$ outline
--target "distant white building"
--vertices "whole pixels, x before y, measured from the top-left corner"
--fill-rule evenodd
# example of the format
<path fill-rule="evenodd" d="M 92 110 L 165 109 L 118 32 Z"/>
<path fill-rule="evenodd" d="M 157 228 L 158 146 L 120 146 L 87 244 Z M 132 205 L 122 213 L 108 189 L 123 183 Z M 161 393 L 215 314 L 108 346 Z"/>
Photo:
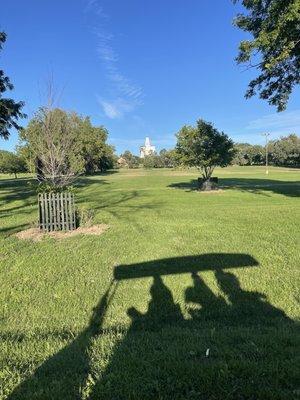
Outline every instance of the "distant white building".
<path fill-rule="evenodd" d="M 144 158 L 146 156 L 151 155 L 155 153 L 155 146 L 151 145 L 149 137 L 146 137 L 145 141 L 145 145 L 140 147 L 140 158 Z"/>

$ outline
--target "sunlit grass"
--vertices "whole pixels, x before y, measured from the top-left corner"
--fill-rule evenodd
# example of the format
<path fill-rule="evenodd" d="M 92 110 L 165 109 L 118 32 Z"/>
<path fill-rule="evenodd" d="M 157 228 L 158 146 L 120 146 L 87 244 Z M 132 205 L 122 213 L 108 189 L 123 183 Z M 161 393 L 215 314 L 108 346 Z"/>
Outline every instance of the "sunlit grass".
<path fill-rule="evenodd" d="M 77 184 L 76 197 L 78 206 L 96 210 L 95 223 L 109 224 L 111 228 L 101 236 L 81 236 L 58 241 L 46 239 L 39 243 L 19 241 L 12 234 L 35 223 L 37 216 L 36 197 L 28 183 L 29 175 L 15 181 L 12 177 L 0 176 L 0 247 L 1 255 L 0 278 L 0 346 L 0 398 L 23 399 L 292 399 L 299 393 L 299 332 L 297 322 L 299 315 L 299 243 L 300 213 L 299 203 L 300 171 L 281 168 L 271 168 L 268 177 L 262 167 L 231 167 L 215 171 L 223 190 L 217 193 L 203 194 L 194 190 L 198 172 L 194 170 L 123 170 L 116 173 L 81 178 Z"/>

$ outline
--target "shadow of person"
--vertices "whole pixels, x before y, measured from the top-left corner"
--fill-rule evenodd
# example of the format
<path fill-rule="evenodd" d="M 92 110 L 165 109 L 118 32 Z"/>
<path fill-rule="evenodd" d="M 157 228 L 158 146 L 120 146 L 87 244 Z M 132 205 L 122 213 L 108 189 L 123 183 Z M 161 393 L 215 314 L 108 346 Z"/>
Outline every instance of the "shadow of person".
<path fill-rule="evenodd" d="M 150 288 L 151 299 L 149 300 L 147 312 L 143 314 L 134 307 L 130 307 L 127 312 L 131 319 L 130 327 L 120 344 L 116 346 L 111 360 L 108 367 L 95 386 L 90 396 L 90 400 L 109 399 L 155 398 L 159 392 L 157 384 L 164 374 L 166 381 L 168 374 L 171 378 L 170 364 L 173 364 L 172 356 L 168 358 L 167 353 L 174 353 L 174 346 L 178 339 L 174 342 L 170 341 L 170 335 L 180 326 L 184 326 L 185 322 L 179 305 L 175 303 L 171 291 L 165 284 L 160 275 L 154 275 L 152 284 Z M 147 385 L 143 387 L 143 381 Z M 130 380 L 131 385 L 127 386 Z M 154 363 L 157 363 L 154 369 Z"/>
<path fill-rule="evenodd" d="M 214 319 L 214 320 L 220 317 L 223 318 L 225 313 L 228 314 L 229 308 L 225 300 L 222 296 L 216 295 L 213 292 L 206 284 L 202 278 L 194 271 L 191 276 L 193 281 L 193 286 L 186 289 L 185 294 L 185 300 L 187 304 L 192 303 L 200 305 L 201 309 L 195 309 L 189 306 L 189 313 L 194 320 L 199 320 L 200 318 L 204 320 Z"/>
<path fill-rule="evenodd" d="M 178 304 L 176 304 L 170 290 L 159 275 L 154 275 L 150 292 L 151 296 L 146 313 L 142 313 L 132 306 L 127 312 L 131 319 L 131 325 L 126 334 L 116 346 L 106 370 L 102 372 L 90 395 L 90 400 L 119 399 L 180 399 L 191 398 L 195 399 L 240 398 L 270 399 L 266 381 L 276 391 L 286 390 L 287 385 L 272 377 L 279 371 L 268 349 L 271 344 L 279 348 L 277 355 L 277 365 L 287 365 L 291 356 L 291 349 L 295 349 L 295 344 L 286 350 L 282 345 L 294 331 L 291 322 L 283 312 L 268 303 L 265 296 L 258 292 L 248 292 L 242 289 L 236 276 L 220 269 L 214 272 L 220 289 L 228 301 L 221 295 L 216 295 L 205 282 L 198 272 L 192 271 L 191 275 L 193 284 L 185 290 L 185 302 L 198 304 L 198 309 L 189 308 L 190 319 L 185 319 Z M 211 348 L 211 355 L 206 357 L 206 349 Z M 274 337 L 275 332 L 278 336 L 276 341 Z M 260 364 L 257 360 L 264 360 Z"/>
<path fill-rule="evenodd" d="M 92 339 L 102 332 L 106 311 L 114 295 L 116 288 L 115 282 L 112 282 L 107 290 L 93 311 L 88 327 L 77 336 L 75 340 L 68 344 L 57 353 L 44 362 L 41 366 L 37 368 L 33 375 L 22 383 L 12 392 L 8 398 L 10 400 L 25 399 L 32 400 L 37 399 L 41 400 L 52 399 L 76 399 L 81 398 L 80 393 L 80 389 L 84 386 L 90 370 L 90 362 L 88 354 Z"/>
<path fill-rule="evenodd" d="M 150 288 L 151 300 L 149 301 L 147 313 L 143 314 L 138 311 L 133 307 L 129 308 L 127 312 L 132 321 L 131 325 L 131 329 L 145 329 L 149 330 L 154 329 L 158 329 L 165 323 L 171 323 L 175 321 L 177 322 L 184 319 L 183 318 L 179 305 L 174 303 L 172 294 L 169 288 L 163 283 L 162 279 L 159 275 L 155 275 L 153 279 L 153 283 Z"/>
<path fill-rule="evenodd" d="M 134 307 L 128 308 L 127 313 L 132 320 L 126 333 L 117 327 L 103 329 L 103 322 L 117 285 L 112 283 L 94 311 L 88 326 L 76 339 L 41 365 L 30 378 L 13 391 L 9 399 L 64 399 L 117 400 L 188 399 L 274 399 L 291 398 L 297 381 L 296 364 L 297 334 L 292 321 L 280 310 L 268 303 L 266 297 L 262 293 L 243 290 L 236 276 L 223 270 L 228 266 L 259 265 L 250 255 L 236 257 L 232 255 L 214 254 L 158 260 L 144 263 L 115 267 L 115 280 L 127 280 L 129 289 L 131 280 L 152 276 L 153 281 L 150 288 L 150 297 L 145 314 Z M 192 285 L 184 290 L 185 300 L 189 307 L 189 318 L 185 318 L 169 287 L 162 276 L 177 275 L 181 272 L 192 274 Z M 221 294 L 217 296 L 205 282 L 199 272 L 213 269 Z M 207 347 L 211 349 L 210 357 L 206 356 Z M 190 303 L 195 303 L 198 308 L 192 308 Z M 97 357 L 88 358 L 93 352 Z"/>
<path fill-rule="evenodd" d="M 267 300 L 266 296 L 262 293 L 243 290 L 240 285 L 238 278 L 234 274 L 220 270 L 215 272 L 215 276 L 219 287 L 228 298 L 231 310 L 231 320 L 237 320 L 244 324 L 255 324 L 259 322 L 265 324 L 269 325 L 275 322 L 274 319 L 281 318 L 281 319 L 290 320 L 289 319 L 284 312 L 271 305 Z"/>

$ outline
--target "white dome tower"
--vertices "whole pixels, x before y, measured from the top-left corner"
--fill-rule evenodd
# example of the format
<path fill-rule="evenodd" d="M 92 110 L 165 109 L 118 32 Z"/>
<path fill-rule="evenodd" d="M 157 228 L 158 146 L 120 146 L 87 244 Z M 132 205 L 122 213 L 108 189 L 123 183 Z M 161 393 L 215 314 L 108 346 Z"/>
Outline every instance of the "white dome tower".
<path fill-rule="evenodd" d="M 140 157 L 143 158 L 146 156 L 150 155 L 154 153 L 155 153 L 155 146 L 152 146 L 149 137 L 146 137 L 145 141 L 145 145 L 140 147 Z"/>

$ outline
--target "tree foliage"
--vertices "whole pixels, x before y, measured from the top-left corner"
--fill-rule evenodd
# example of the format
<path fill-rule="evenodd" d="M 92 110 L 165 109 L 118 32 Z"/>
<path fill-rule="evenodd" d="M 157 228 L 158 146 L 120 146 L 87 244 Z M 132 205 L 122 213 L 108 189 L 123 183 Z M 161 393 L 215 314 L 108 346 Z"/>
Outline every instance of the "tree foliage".
<path fill-rule="evenodd" d="M 164 149 L 163 149 L 159 152 L 160 162 L 162 167 L 165 168 L 170 168 L 178 166 L 179 162 L 178 157 L 178 155 L 175 149 L 168 150 Z"/>
<path fill-rule="evenodd" d="M 147 155 L 142 159 L 141 160 L 143 167 L 147 169 L 158 168 L 162 168 L 164 167 L 162 163 L 161 157 L 157 154 L 151 154 Z"/>
<path fill-rule="evenodd" d="M 28 147 L 31 154 L 39 168 L 39 178 L 54 187 L 63 187 L 71 183 L 76 176 L 84 171 L 84 159 L 80 152 L 80 147 L 76 139 L 80 134 L 80 126 L 78 116 L 74 113 L 68 113 L 60 109 L 49 109 L 45 107 L 40 109 L 29 123 L 26 129 L 20 131 L 20 138 Z"/>
<path fill-rule="evenodd" d="M 233 160 L 232 159 L 232 164 L 237 165 L 260 165 L 264 164 L 265 160 L 265 149 L 263 146 L 259 145 L 252 145 L 248 143 L 236 143 L 234 146 L 235 150 L 235 154 Z"/>
<path fill-rule="evenodd" d="M 288 136 L 275 141 L 271 141 L 269 148 L 270 153 L 271 161 L 274 165 L 282 166 L 295 167 L 300 167 L 300 139 L 296 134 L 292 134 Z"/>
<path fill-rule="evenodd" d="M 59 188 L 69 185 L 79 174 L 86 173 L 92 173 L 98 170 L 103 170 L 111 166 L 114 149 L 106 143 L 107 135 L 107 131 L 102 127 L 93 127 L 88 117 L 84 118 L 73 112 L 67 112 L 61 109 L 57 108 L 52 109 L 45 107 L 40 109 L 29 123 L 26 129 L 20 132 L 21 145 L 18 150 L 27 157 L 28 166 L 34 159 L 38 175 L 39 180 L 44 181 L 52 187 Z"/>
<path fill-rule="evenodd" d="M 36 168 L 36 161 L 32 153 L 28 144 L 23 144 L 25 143 L 16 146 L 16 152 L 18 156 L 24 160 L 26 166 L 26 170 L 31 173 L 34 173 Z"/>
<path fill-rule="evenodd" d="M 26 172 L 27 169 L 26 166 L 25 160 L 20 156 L 12 152 L 1 150 L 0 151 L 0 172 L 3 173 L 14 174 L 17 179 L 17 173 Z"/>
<path fill-rule="evenodd" d="M 175 150 L 175 149 L 170 150 L 162 149 L 159 153 L 159 154 L 156 153 L 146 156 L 142 159 L 142 163 L 145 169 L 146 168 L 172 168 L 178 165 L 178 155 Z"/>
<path fill-rule="evenodd" d="M 181 163 L 188 166 L 193 166 L 198 168 L 201 170 L 204 180 L 209 180 L 216 166 L 224 167 L 230 164 L 234 155 L 234 143 L 226 134 L 217 130 L 212 124 L 200 119 L 195 127 L 191 126 L 184 126 L 177 134 L 177 143 L 176 150 L 179 155 Z"/>
<path fill-rule="evenodd" d="M 129 150 L 126 150 L 125 152 L 120 155 L 119 164 L 121 167 L 132 168 L 138 168 L 140 164 L 140 158 L 131 153 Z"/>
<path fill-rule="evenodd" d="M 277 166 L 296 167 L 300 167 L 300 138 L 295 133 L 290 135 L 270 142 L 268 146 L 268 158 L 269 164 Z M 236 152 L 231 164 L 238 165 L 264 165 L 265 161 L 266 151 L 265 146 L 257 145 L 252 145 L 248 143 L 237 143 L 234 145 Z"/>
<path fill-rule="evenodd" d="M 250 33 L 254 37 L 250 40 L 245 40 L 240 43 L 239 52 L 237 59 L 237 63 L 246 63 L 250 66 L 256 67 L 260 72 L 258 76 L 250 82 L 246 95 L 247 99 L 259 93 L 260 98 L 267 100 L 271 105 L 275 105 L 278 111 L 284 110 L 294 86 L 300 83 L 300 0 L 242 0 L 242 4 L 247 10 L 247 14 L 239 14 L 235 20 L 235 25 L 245 31 Z M 236 2 L 240 0 L 233 0 Z"/>
<path fill-rule="evenodd" d="M 141 158 L 133 154 L 127 149 L 122 155 L 121 153 L 118 163 L 120 167 L 132 168 L 136 168 L 143 167 L 147 169 L 156 168 L 171 168 L 177 166 L 179 163 L 178 159 L 178 155 L 175 149 L 170 150 L 162 149 L 159 154 L 155 153 L 148 155 L 143 158 Z"/>
<path fill-rule="evenodd" d="M 91 122 L 89 117 L 82 118 L 77 116 L 78 117 L 79 131 L 79 135 L 76 139 L 79 143 L 79 147 L 81 147 L 80 153 L 84 160 L 84 173 L 91 174 L 97 171 L 101 171 L 102 172 L 108 169 L 113 168 L 114 162 L 114 147 L 106 143 L 108 137 L 108 133 L 106 129 L 102 126 L 98 127 L 92 126 Z"/>
<path fill-rule="evenodd" d="M 23 101 L 17 102 L 10 98 L 3 98 L 3 93 L 8 90 L 12 90 L 13 86 L 9 78 L 5 74 L 3 70 L 0 70 L 0 137 L 7 139 L 9 136 L 9 131 L 11 128 L 20 129 L 20 127 L 17 122 L 19 118 L 23 118 L 27 116 L 21 111 L 24 105 Z M 6 40 L 6 35 L 4 32 L 0 32 L 0 50 L 2 50 L 3 45 Z"/>

